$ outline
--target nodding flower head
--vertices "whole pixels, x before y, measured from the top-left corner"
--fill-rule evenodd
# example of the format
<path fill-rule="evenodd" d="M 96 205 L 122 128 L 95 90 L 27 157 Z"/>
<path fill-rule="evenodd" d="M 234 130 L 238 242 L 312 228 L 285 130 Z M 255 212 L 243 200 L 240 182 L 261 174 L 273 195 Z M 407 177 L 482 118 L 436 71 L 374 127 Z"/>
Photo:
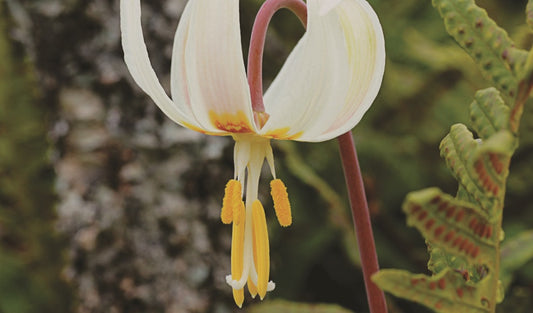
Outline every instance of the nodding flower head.
<path fill-rule="evenodd" d="M 258 15 L 252 35 L 247 76 L 243 60 L 239 20 L 239 0 L 189 0 L 181 17 L 175 36 L 171 68 L 171 99 L 164 91 L 150 63 L 142 32 L 140 0 L 120 0 L 122 42 L 126 64 L 134 80 L 171 120 L 183 126 L 205 134 L 219 136 L 232 136 L 235 141 L 234 156 L 234 177 L 227 183 L 222 204 L 221 218 L 223 223 L 232 224 L 231 274 L 225 279 L 232 288 L 235 302 L 240 308 L 244 300 L 244 285 L 254 298 L 258 293 L 261 299 L 276 286 L 269 278 L 270 265 L 268 235 L 264 208 L 258 198 L 259 178 L 265 159 L 270 169 L 272 180 L 270 186 L 276 216 L 281 226 L 286 227 L 292 224 L 291 208 L 285 184 L 276 176 L 270 139 L 316 142 L 332 139 L 350 130 L 359 122 L 374 100 L 380 87 L 384 71 L 385 53 L 383 33 L 377 16 L 365 0 L 307 0 L 307 4 L 299 0 L 267 0 Z M 306 31 L 263 97 L 261 82 L 261 63 L 264 39 L 268 22 L 275 11 L 284 7 L 296 12 L 306 27 Z"/>

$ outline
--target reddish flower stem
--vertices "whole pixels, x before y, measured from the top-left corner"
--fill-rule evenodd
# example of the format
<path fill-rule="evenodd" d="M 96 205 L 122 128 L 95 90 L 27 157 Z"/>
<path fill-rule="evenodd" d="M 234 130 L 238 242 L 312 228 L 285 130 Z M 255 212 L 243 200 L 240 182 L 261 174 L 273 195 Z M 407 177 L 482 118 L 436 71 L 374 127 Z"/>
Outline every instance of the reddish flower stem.
<path fill-rule="evenodd" d="M 348 132 L 338 137 L 339 147 L 344 170 L 346 183 L 348 188 L 350 203 L 352 209 L 352 213 L 359 249 L 361 259 L 361 263 L 370 311 L 372 313 L 386 313 L 387 309 L 384 292 L 375 285 L 371 279 L 372 275 L 379 271 L 379 267 L 372 229 L 368 206 L 358 160 L 356 150 L 351 131 Z"/>
<path fill-rule="evenodd" d="M 387 309 L 384 294 L 371 280 L 371 276 L 379 270 L 368 207 L 356 152 L 351 132 L 347 133 L 338 137 L 339 146 L 347 185 L 350 196 L 350 200 L 359 248 L 367 296 L 371 313 L 386 313 Z M 262 63 L 265 39 L 269 22 L 276 11 L 285 8 L 291 10 L 300 20 L 305 28 L 307 24 L 307 6 L 302 0 L 267 0 L 260 9 L 253 26 L 248 58 L 248 79 L 250 90 L 253 110 L 257 112 L 264 112 L 262 80 Z"/>
<path fill-rule="evenodd" d="M 307 8 L 305 3 L 301 0 L 267 0 L 261 7 L 254 22 L 249 49 L 248 60 L 248 80 L 250 89 L 252 106 L 253 110 L 257 112 L 264 112 L 262 77 L 262 63 L 265 40 L 267 29 L 271 19 L 275 12 L 283 8 L 291 10 L 300 20 L 305 28 L 307 24 Z"/>

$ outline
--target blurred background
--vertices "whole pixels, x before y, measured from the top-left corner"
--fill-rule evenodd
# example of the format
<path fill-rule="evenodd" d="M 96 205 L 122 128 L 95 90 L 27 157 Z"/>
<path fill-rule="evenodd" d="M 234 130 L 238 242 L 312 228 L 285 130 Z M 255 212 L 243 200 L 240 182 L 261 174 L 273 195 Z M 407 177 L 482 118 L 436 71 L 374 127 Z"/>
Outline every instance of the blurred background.
<path fill-rule="evenodd" d="M 274 142 L 277 171 L 288 187 L 294 214 L 293 226 L 282 230 L 275 221 L 266 180 L 259 186 L 269 222 L 272 267 L 271 276 L 278 286 L 261 305 L 247 296 L 243 310 L 236 309 L 224 278 L 230 271 L 231 228 L 218 220 L 225 182 L 233 175 L 233 142 L 230 138 L 208 137 L 173 124 L 132 81 L 121 57 L 118 0 L 0 0 L 0 313 L 78 313 L 287 312 L 311 312 L 300 306 L 275 307 L 282 300 L 339 305 L 337 312 L 368 312 L 342 170 L 335 141 L 313 144 Z M 447 35 L 439 15 L 428 0 L 369 0 L 383 23 L 387 49 L 386 71 L 380 95 L 354 132 L 367 192 L 381 266 L 426 273 L 427 254 L 422 236 L 407 226 L 400 206 L 407 192 L 435 185 L 454 195 L 457 186 L 439 156 L 438 145 L 453 123 L 468 123 L 468 107 L 476 90 L 489 86 L 468 56 Z M 521 145 L 512 161 L 504 217 L 506 238 L 533 227 L 533 202 L 529 201 L 533 183 L 533 107 L 528 105 L 522 122 Z M 143 0 L 143 25 L 151 60 L 163 84 L 168 87 L 173 36 L 186 0 Z M 267 86 L 304 31 L 297 18 L 288 12 L 279 12 L 272 21 L 266 44 L 264 78 Z M 519 47 L 530 49 L 533 37 L 525 22 L 525 0 L 481 0 L 477 2 L 507 31 Z M 516 273 L 504 303 L 498 308 L 502 312 L 529 312 L 533 304 L 533 261 Z M 242 0 L 241 23 L 245 56 L 251 27 L 262 0 Z M 429 312 L 417 305 L 389 296 L 390 313 Z"/>

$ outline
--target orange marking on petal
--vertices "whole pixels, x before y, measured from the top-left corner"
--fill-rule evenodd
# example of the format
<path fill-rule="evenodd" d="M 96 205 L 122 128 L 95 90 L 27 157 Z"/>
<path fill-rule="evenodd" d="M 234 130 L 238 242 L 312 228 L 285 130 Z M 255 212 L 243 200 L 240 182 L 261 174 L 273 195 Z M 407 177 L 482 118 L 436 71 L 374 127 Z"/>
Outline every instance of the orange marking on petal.
<path fill-rule="evenodd" d="M 232 133 L 254 133 L 253 128 L 250 124 L 248 118 L 243 111 L 239 111 L 234 114 L 228 113 L 224 113 L 218 114 L 211 110 L 209 113 L 209 117 L 213 125 L 218 129 Z"/>

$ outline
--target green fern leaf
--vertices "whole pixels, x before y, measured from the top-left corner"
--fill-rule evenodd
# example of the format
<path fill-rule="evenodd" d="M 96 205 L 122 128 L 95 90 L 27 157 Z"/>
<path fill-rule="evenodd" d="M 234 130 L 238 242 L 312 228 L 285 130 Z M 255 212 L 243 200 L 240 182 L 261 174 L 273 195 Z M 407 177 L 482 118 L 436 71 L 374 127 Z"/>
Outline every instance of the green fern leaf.
<path fill-rule="evenodd" d="M 533 0 L 529 0 L 526 7 L 526 19 L 527 23 L 532 30 L 533 30 Z"/>
<path fill-rule="evenodd" d="M 479 66 L 485 78 L 493 82 L 506 98 L 513 99 L 516 97 L 518 87 L 517 68 L 521 68 L 526 59 L 526 54 L 513 47 L 513 43 L 505 31 L 499 27 L 494 21 L 489 18 L 485 10 L 478 7 L 473 0 L 433 0 L 433 4 L 439 11 L 445 22 L 445 26 L 447 31 L 470 55 Z"/>
<path fill-rule="evenodd" d="M 530 232 L 505 245 L 500 258 L 500 243 L 503 239 L 502 214 L 506 183 L 511 157 L 518 145 L 517 132 L 524 105 L 533 87 L 533 50 L 528 52 L 516 49 L 504 30 L 500 28 L 488 16 L 484 10 L 476 6 L 474 0 L 433 0 L 433 4 L 439 11 L 445 22 L 446 29 L 472 57 L 486 78 L 493 82 L 497 87 L 478 91 L 469 108 L 473 129 L 479 138 L 475 139 L 474 134 L 463 124 L 453 125 L 448 135 L 440 142 L 440 153 L 459 184 L 455 198 L 434 187 L 408 194 L 403 205 L 408 225 L 417 228 L 426 239 L 430 256 L 428 267 L 434 276 L 417 275 L 397 270 L 384 270 L 373 276 L 374 281 L 383 289 L 397 296 L 420 303 L 440 313 L 457 312 L 495 312 L 495 305 L 503 300 L 504 288 L 499 279 L 500 274 L 506 284 L 510 281 L 512 271 L 533 257 L 533 245 L 529 244 L 533 236 Z M 533 0 L 527 6 L 528 23 L 533 29 Z"/>
<path fill-rule="evenodd" d="M 406 271 L 389 269 L 387 270 L 382 270 L 371 278 L 381 288 L 396 296 L 420 303 L 440 313 L 482 313 L 491 312 L 491 309 L 494 305 L 493 301 L 487 299 L 484 295 L 487 288 L 487 278 L 477 283 L 466 280 L 464 276 L 458 271 L 447 269 L 431 277 L 421 274 L 412 274 Z"/>
<path fill-rule="evenodd" d="M 430 259 L 428 262 L 428 269 L 435 274 L 437 274 L 448 269 L 452 269 L 462 275 L 465 281 L 469 281 L 476 283 L 480 281 L 488 275 L 488 269 L 485 265 L 479 264 L 473 264 L 468 262 L 467 259 L 457 255 L 448 254 L 444 250 L 433 245 L 427 242 Z"/>
<path fill-rule="evenodd" d="M 501 254 L 501 275 L 504 286 L 508 286 L 512 279 L 512 273 L 533 259 L 533 229 L 522 233 L 508 241 L 507 241 L 502 245 Z"/>
<path fill-rule="evenodd" d="M 462 201 L 443 193 L 436 187 L 410 193 L 407 197 L 402 208 L 407 215 L 407 225 L 416 227 L 432 245 L 436 245 L 450 254 L 459 255 L 467 259 L 472 263 L 492 258 L 496 252 L 495 248 L 499 241 L 493 225 L 484 211 L 468 202 Z"/>
<path fill-rule="evenodd" d="M 505 104 L 499 93 L 495 88 L 491 87 L 477 92 L 474 100 L 470 106 L 470 116 L 473 128 L 482 139 L 486 139 L 493 135 L 500 130 L 510 130 L 510 110 Z"/>
<path fill-rule="evenodd" d="M 444 158 L 453 175 L 457 179 L 464 190 L 476 201 L 475 203 L 483 208 L 485 212 L 493 212 L 497 204 L 494 198 L 486 198 L 482 184 L 477 181 L 470 169 L 471 165 L 471 161 L 477 148 L 480 143 L 474 139 L 472 133 L 462 124 L 457 124 L 452 126 L 450 132 L 442 141 L 440 145 L 441 156 Z"/>

